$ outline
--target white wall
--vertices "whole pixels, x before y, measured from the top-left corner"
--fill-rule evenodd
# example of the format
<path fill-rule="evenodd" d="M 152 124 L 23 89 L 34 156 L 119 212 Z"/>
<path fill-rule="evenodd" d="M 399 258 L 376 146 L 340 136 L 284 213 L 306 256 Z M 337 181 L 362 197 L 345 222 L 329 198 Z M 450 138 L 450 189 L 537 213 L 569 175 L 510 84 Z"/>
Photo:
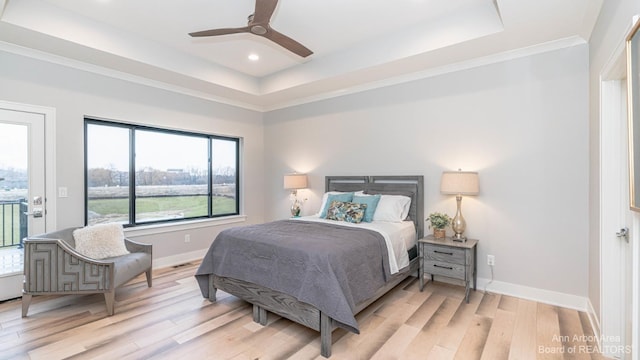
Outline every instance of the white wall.
<path fill-rule="evenodd" d="M 0 53 L 0 100 L 52 107 L 57 110 L 57 186 L 69 187 L 69 198 L 57 199 L 58 228 L 83 225 L 83 119 L 85 115 L 242 137 L 244 141 L 243 160 L 243 207 L 249 224 L 288 216 L 287 192 L 282 189 L 282 175 L 292 171 L 310 173 L 310 189 L 300 191 L 300 196 L 309 198 L 303 213 L 316 212 L 326 175 L 369 174 L 424 174 L 426 183 L 425 212 L 444 211 L 454 215 L 455 198 L 439 194 L 439 178 L 442 171 L 460 168 L 480 171 L 481 195 L 463 199 L 463 210 L 468 223 L 467 236 L 479 239 L 479 277 L 490 278 L 485 255 L 496 255 L 496 281 L 579 296 L 587 296 L 588 248 L 588 196 L 587 45 L 582 45 L 380 89 L 262 114 L 212 102 L 172 93 L 7 53 Z M 183 229 L 153 235 L 140 235 L 139 240 L 153 243 L 156 259 L 206 249 L 219 230 L 230 225 Z M 191 234 L 191 244 L 181 241 L 187 232 Z"/>
<path fill-rule="evenodd" d="M 588 293 L 588 45 L 568 48 L 305 105 L 269 112 L 265 116 L 265 218 L 269 220 L 288 217 L 287 192 L 282 189 L 282 174 L 294 171 L 310 173 L 310 189 L 301 191 L 300 196 L 309 198 L 303 210 L 304 215 L 314 213 L 319 206 L 319 198 L 323 192 L 325 175 L 370 175 L 403 174 L 425 176 L 425 214 L 435 211 L 444 211 L 453 216 L 455 212 L 455 198 L 439 194 L 439 179 L 443 170 L 478 170 L 480 177 L 480 195 L 463 199 L 463 212 L 467 221 L 467 236 L 479 239 L 479 277 L 490 278 L 490 270 L 486 263 L 486 254 L 496 256 L 495 279 L 500 282 L 583 297 Z"/>
<path fill-rule="evenodd" d="M 56 185 L 68 187 L 69 197 L 57 199 L 57 208 L 48 210 L 57 212 L 57 228 L 82 226 L 84 222 L 83 120 L 85 115 L 170 128 L 241 137 L 243 142 L 241 171 L 243 194 L 242 203 L 243 213 L 247 215 L 247 223 L 263 223 L 263 130 L 261 113 L 169 92 L 4 52 L 0 52 L 0 100 L 51 107 L 56 109 Z M 225 227 L 209 225 L 201 228 L 177 229 L 172 227 L 147 231 L 138 240 L 154 244 L 154 260 L 179 254 L 206 250 L 219 230 Z M 184 243 L 184 236 L 188 232 L 191 236 L 191 243 Z"/>

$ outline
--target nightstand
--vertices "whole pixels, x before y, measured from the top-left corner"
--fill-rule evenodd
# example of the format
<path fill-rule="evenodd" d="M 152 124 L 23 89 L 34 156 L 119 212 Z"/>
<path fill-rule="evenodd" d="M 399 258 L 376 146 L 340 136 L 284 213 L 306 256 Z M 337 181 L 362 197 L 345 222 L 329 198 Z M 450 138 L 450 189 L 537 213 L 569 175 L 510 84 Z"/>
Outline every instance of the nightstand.
<path fill-rule="evenodd" d="M 443 276 L 464 281 L 465 287 L 465 299 L 468 304 L 471 280 L 473 282 L 473 289 L 476 290 L 477 278 L 477 246 L 478 240 L 469 239 L 465 242 L 460 242 L 452 241 L 450 237 L 442 239 L 436 239 L 432 234 L 422 239 L 418 240 L 419 260 L 419 271 L 420 291 L 423 291 L 424 281 L 423 277 L 425 273 L 430 274 L 432 282 L 435 275 Z"/>

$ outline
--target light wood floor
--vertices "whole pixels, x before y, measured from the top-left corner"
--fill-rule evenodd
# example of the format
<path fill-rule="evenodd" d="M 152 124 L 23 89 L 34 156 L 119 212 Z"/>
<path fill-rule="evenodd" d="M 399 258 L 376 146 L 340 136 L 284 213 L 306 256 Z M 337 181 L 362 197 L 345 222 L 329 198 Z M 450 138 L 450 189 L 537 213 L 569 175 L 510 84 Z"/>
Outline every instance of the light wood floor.
<path fill-rule="evenodd" d="M 21 318 L 20 299 L 0 304 L 0 358 L 5 359 L 239 359 L 321 359 L 319 333 L 270 314 L 268 325 L 264 327 L 252 322 L 251 306 L 236 298 L 218 291 L 218 303 L 212 303 L 201 297 L 193 276 L 198 263 L 154 271 L 154 287 L 148 289 L 142 276 L 117 291 L 115 316 L 107 317 L 102 295 L 34 297 L 28 318 Z M 360 336 L 340 329 L 333 332 L 333 359 L 575 359 L 602 358 L 593 351 L 593 335 L 586 313 L 507 296 L 472 292 L 469 305 L 463 301 L 464 288 L 436 282 L 426 284 L 424 292 L 419 292 L 416 278 L 410 277 L 357 316 L 361 331 Z"/>

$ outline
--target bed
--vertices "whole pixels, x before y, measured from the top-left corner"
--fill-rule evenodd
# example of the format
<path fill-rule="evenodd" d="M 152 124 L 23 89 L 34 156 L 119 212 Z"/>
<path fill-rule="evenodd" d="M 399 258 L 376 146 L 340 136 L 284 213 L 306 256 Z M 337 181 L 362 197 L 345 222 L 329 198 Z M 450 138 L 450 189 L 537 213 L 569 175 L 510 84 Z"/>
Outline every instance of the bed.
<path fill-rule="evenodd" d="M 329 176 L 324 179 L 326 193 L 362 192 L 369 195 L 378 194 L 386 195 L 387 199 L 402 196 L 411 198 L 406 219 L 397 226 L 383 221 L 353 225 L 340 221 L 321 220 L 316 217 L 283 220 L 228 229 L 221 232 L 213 243 L 195 275 L 203 296 L 215 302 L 217 288 L 253 304 L 253 321 L 266 325 L 269 311 L 320 332 L 321 338 L 321 356 L 331 356 L 332 332 L 337 326 L 359 334 L 355 315 L 412 274 L 418 274 L 418 261 L 415 243 L 424 233 L 423 176 Z M 404 234 L 404 243 L 389 239 L 400 233 Z M 407 227 L 410 227 L 410 242 L 406 242 Z"/>

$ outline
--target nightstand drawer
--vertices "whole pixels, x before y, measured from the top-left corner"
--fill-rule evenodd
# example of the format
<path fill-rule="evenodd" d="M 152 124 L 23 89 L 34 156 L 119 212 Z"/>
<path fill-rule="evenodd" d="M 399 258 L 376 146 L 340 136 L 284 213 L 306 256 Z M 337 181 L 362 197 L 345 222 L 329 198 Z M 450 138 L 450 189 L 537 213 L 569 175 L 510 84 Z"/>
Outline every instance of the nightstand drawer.
<path fill-rule="evenodd" d="M 455 264 L 444 262 L 425 260 L 424 263 L 424 272 L 434 275 L 440 275 L 461 280 L 465 280 L 465 265 L 459 264 Z"/>
<path fill-rule="evenodd" d="M 433 245 L 424 245 L 424 259 L 438 262 L 442 262 L 465 265 L 465 256 L 466 252 L 465 249 L 458 249 L 450 247 L 439 246 Z"/>

